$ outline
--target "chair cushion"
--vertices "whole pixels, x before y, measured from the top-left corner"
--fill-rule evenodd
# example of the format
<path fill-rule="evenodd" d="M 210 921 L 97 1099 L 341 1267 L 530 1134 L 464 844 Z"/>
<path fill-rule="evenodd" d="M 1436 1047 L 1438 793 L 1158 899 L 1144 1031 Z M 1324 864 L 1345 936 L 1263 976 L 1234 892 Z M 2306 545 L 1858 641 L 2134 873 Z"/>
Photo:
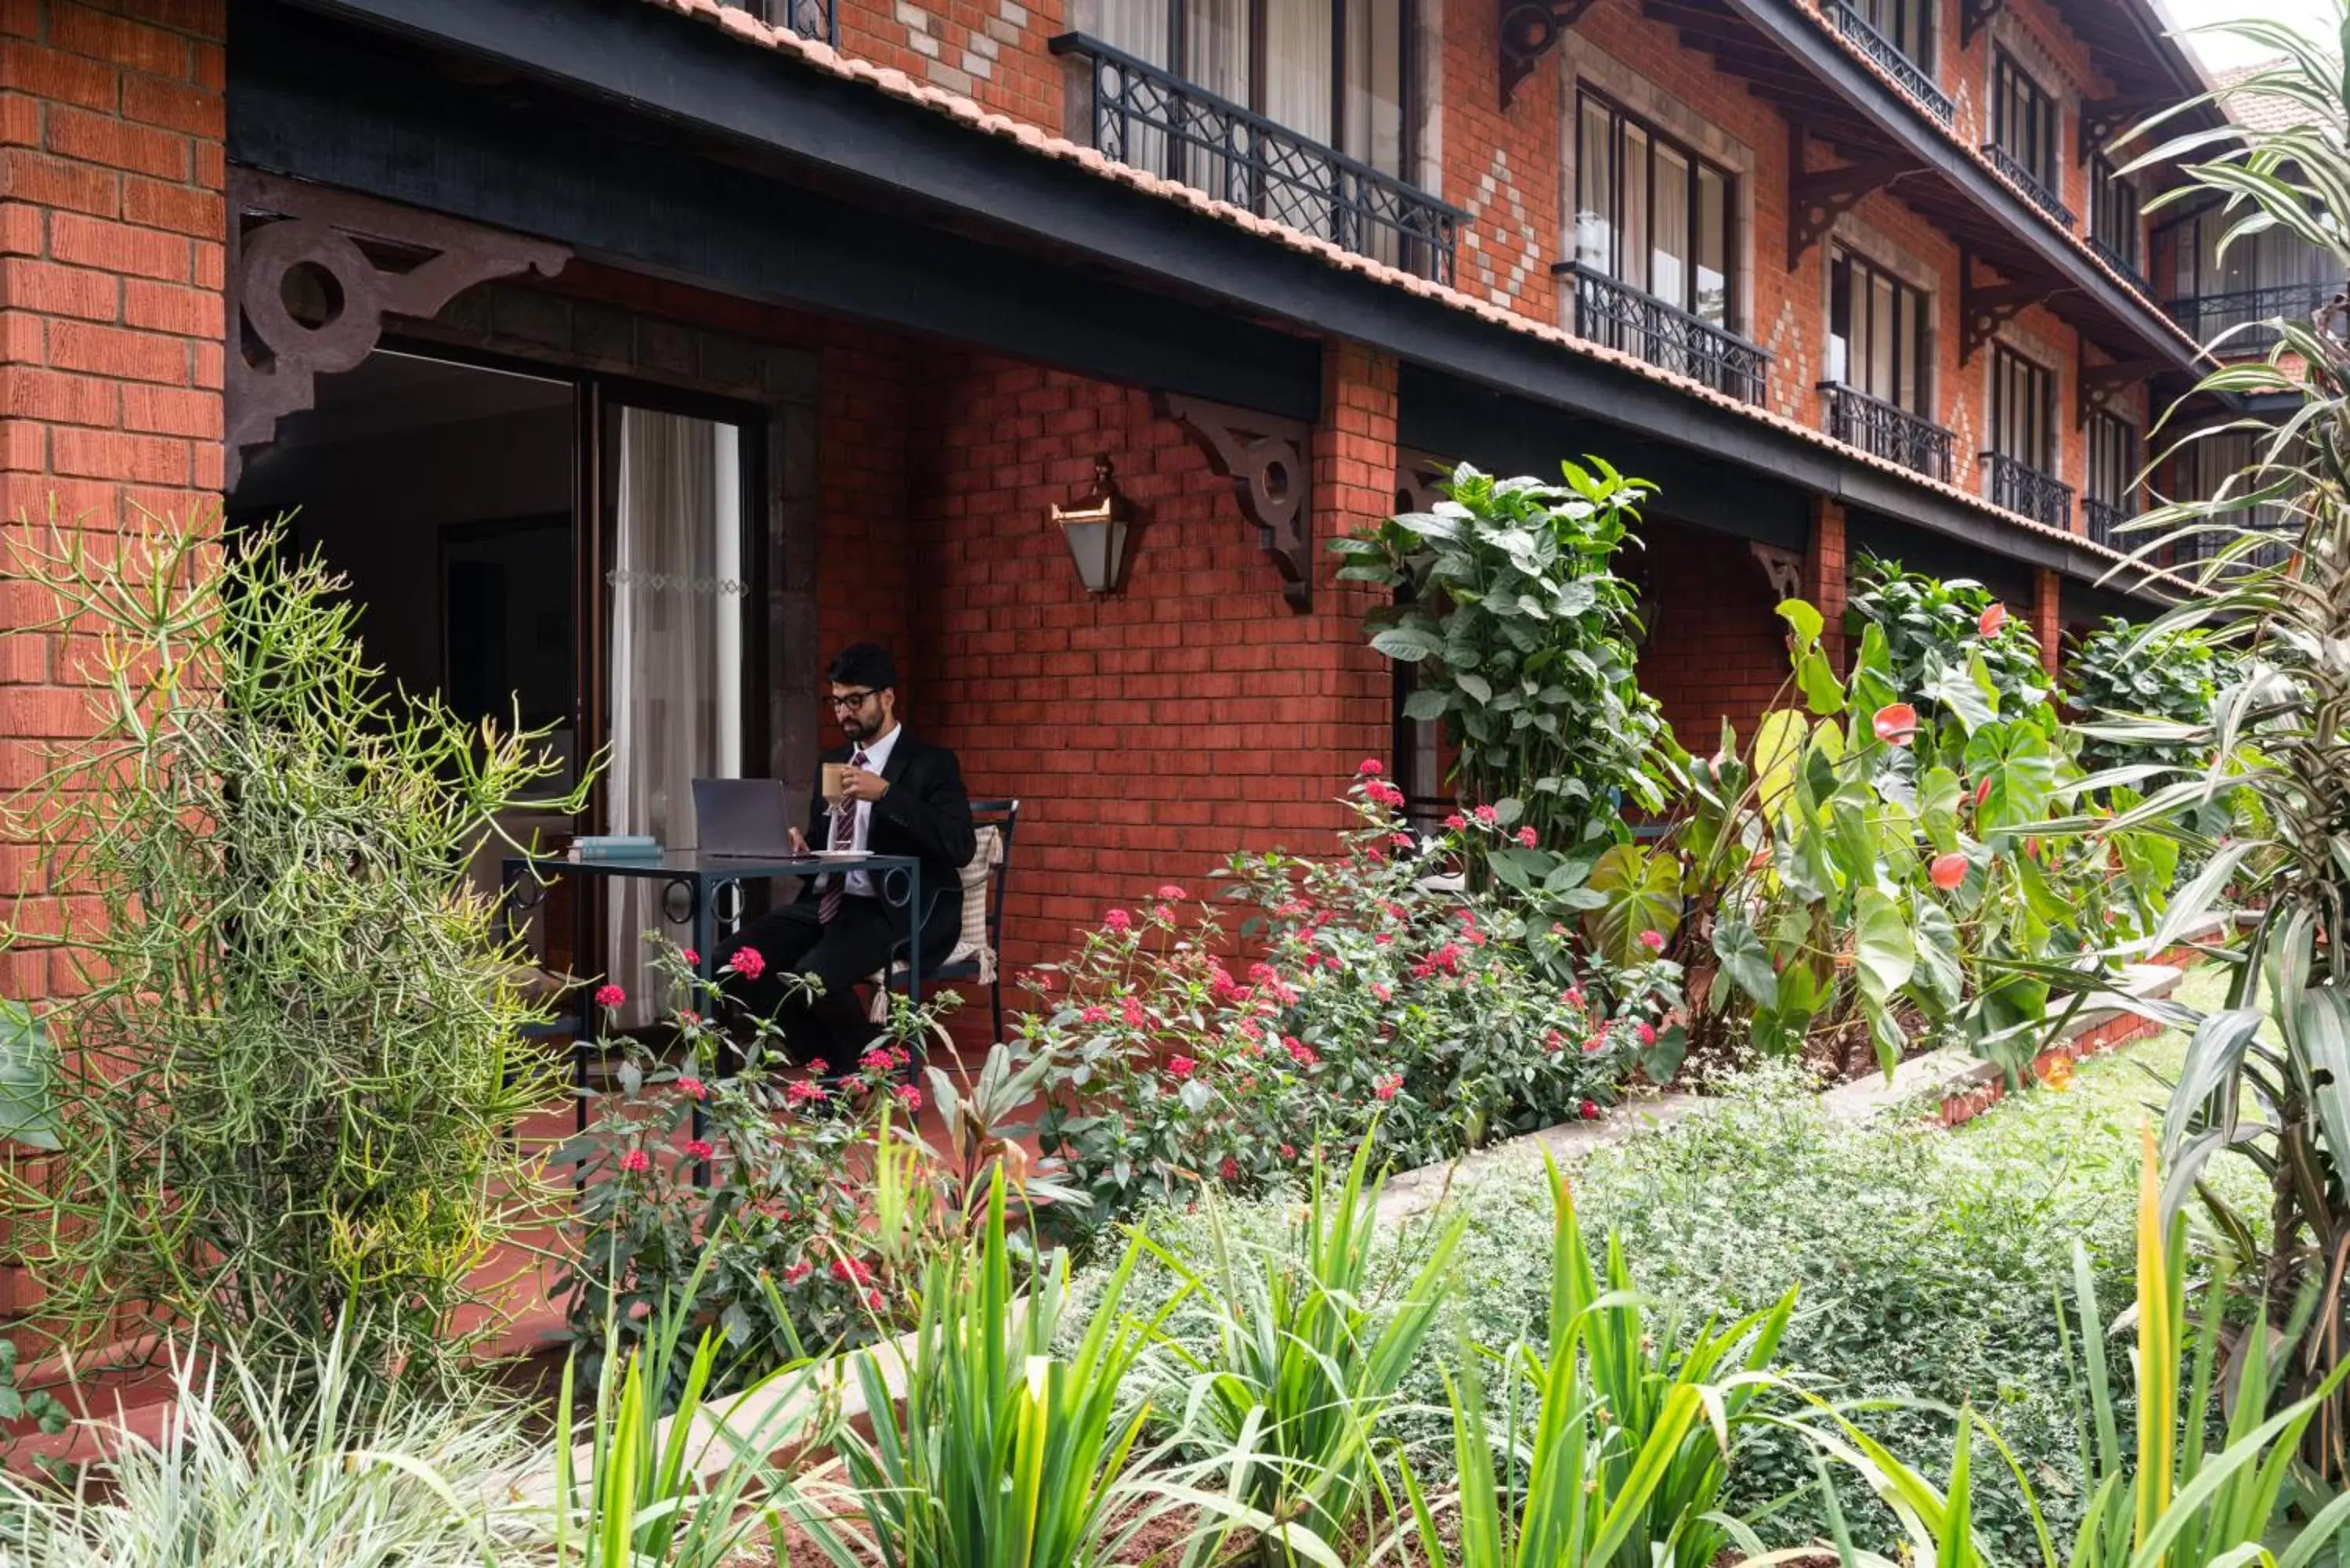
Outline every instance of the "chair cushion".
<path fill-rule="evenodd" d="M 961 871 L 962 899 L 961 927 L 955 944 L 943 963 L 976 962 L 979 967 L 978 980 L 983 984 L 993 981 L 995 958 L 988 943 L 987 919 L 993 874 L 1000 859 L 1002 845 L 1000 826 L 992 823 L 976 827 L 976 848 L 971 861 Z"/>

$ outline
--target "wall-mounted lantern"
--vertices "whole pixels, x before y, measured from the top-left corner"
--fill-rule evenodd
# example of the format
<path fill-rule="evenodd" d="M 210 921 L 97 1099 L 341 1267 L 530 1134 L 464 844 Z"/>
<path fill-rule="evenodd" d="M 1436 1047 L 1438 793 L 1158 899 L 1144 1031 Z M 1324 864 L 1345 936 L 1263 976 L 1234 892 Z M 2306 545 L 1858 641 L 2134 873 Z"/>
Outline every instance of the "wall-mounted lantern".
<path fill-rule="evenodd" d="M 1068 505 L 1054 504 L 1051 508 L 1051 520 L 1060 526 L 1082 585 L 1091 594 L 1101 595 L 1117 591 L 1123 579 L 1128 545 L 1133 522 L 1132 507 L 1116 485 L 1112 462 L 1105 453 L 1095 459 L 1095 485 L 1087 494 Z"/>

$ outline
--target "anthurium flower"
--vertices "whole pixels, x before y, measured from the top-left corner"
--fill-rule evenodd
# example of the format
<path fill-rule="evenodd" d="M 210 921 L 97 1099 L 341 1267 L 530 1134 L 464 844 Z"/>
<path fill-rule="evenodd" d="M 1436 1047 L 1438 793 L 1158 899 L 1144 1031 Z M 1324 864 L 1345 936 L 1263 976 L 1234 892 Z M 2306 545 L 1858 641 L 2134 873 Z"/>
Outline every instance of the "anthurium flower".
<path fill-rule="evenodd" d="M 1955 890 L 1963 881 L 1967 871 L 1966 857 L 1958 853 L 1950 853 L 1937 857 L 1929 865 L 1929 877 L 1934 887 L 1944 891 Z"/>
<path fill-rule="evenodd" d="M 1983 610 L 1978 620 L 1978 632 L 1984 638 L 1995 637 L 2005 622 L 2008 613 L 2002 602 L 1995 600 Z"/>
<path fill-rule="evenodd" d="M 1892 745 L 1906 746 L 1913 740 L 1918 722 L 1917 711 L 1911 704 L 1898 702 L 1880 708 L 1874 717 L 1874 731 L 1879 740 Z"/>

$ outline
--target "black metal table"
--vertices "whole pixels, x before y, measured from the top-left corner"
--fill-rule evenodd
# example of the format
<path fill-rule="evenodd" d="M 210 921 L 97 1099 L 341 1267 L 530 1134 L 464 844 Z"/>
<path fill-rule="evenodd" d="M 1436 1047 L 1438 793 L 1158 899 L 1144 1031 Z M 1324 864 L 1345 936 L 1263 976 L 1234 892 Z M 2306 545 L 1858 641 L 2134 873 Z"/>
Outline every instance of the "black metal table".
<path fill-rule="evenodd" d="M 539 902 L 539 889 L 557 877 L 651 881 L 663 884 L 660 915 L 667 925 L 688 927 L 702 979 L 714 982 L 720 902 L 733 893 L 733 910 L 723 917 L 730 931 L 740 923 L 744 884 L 863 871 L 869 875 L 884 902 L 907 913 L 907 992 L 916 1005 L 921 999 L 922 873 L 920 860 L 911 857 L 867 854 L 773 857 L 717 856 L 689 849 L 628 856 L 520 856 L 504 858 L 502 872 L 502 905 L 507 918 Z M 587 1121 L 587 1063 L 594 1020 L 592 993 L 583 989 L 573 1055 L 577 1127 L 584 1131 Z M 702 1112 L 695 1107 L 694 1136 L 702 1135 Z M 520 891 L 527 877 L 529 897 Z"/>

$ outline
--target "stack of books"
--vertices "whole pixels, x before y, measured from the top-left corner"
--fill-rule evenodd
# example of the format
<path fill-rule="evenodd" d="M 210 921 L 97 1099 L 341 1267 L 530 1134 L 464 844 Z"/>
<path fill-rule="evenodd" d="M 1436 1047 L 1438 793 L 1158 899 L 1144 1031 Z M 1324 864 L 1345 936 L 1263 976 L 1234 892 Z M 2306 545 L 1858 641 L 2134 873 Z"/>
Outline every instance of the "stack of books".
<path fill-rule="evenodd" d="M 568 848 L 568 857 L 574 860 L 642 857 L 659 854 L 661 848 L 654 836 L 644 835 L 604 835 L 600 836 L 582 836 L 572 839 Z"/>

